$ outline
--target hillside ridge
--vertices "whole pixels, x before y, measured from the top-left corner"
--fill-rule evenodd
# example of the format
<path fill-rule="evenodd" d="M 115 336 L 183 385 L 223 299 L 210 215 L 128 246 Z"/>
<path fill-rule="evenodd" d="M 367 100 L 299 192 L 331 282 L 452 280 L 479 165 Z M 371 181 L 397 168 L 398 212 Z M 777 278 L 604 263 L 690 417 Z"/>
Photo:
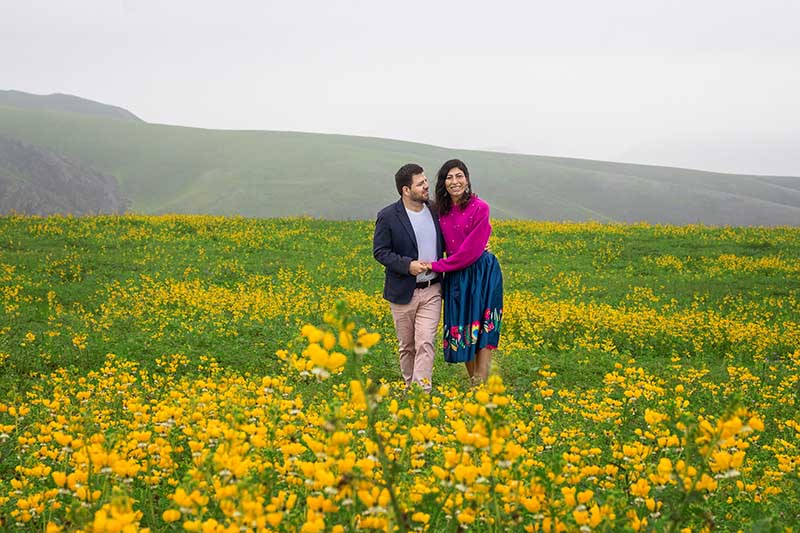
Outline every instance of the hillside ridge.
<path fill-rule="evenodd" d="M 261 130 L 218 130 L 110 119 L 99 115 L 31 109 L 0 105 L 0 133 L 30 144 L 48 147 L 102 173 L 114 175 L 134 211 L 144 213 L 201 213 L 258 217 L 307 216 L 337 219 L 371 219 L 382 206 L 396 199 L 393 174 L 400 165 L 412 161 L 422 164 L 432 181 L 441 162 L 457 156 L 469 165 L 475 190 L 491 203 L 493 217 L 544 220 L 591 220 L 679 224 L 698 223 L 713 225 L 800 225 L 800 178 L 719 173 L 669 167 L 547 156 L 466 150 L 372 137 Z"/>
<path fill-rule="evenodd" d="M 140 122 L 145 122 L 131 112 L 121 107 L 102 103 L 69 94 L 57 93 L 42 95 L 13 90 L 0 90 L 0 106 L 16 107 L 26 109 L 73 113 L 83 115 L 95 116 Z"/>

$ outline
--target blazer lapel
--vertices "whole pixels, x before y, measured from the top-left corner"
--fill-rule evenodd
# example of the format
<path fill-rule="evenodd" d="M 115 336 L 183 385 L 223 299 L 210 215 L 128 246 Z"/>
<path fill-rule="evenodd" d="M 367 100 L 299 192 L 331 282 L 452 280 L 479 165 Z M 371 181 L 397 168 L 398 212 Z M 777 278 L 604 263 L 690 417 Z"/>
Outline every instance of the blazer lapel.
<path fill-rule="evenodd" d="M 404 205 L 403 205 L 402 198 L 396 205 L 397 215 L 401 223 L 408 234 L 413 245 L 418 255 L 418 243 L 417 243 L 414 231 Z"/>

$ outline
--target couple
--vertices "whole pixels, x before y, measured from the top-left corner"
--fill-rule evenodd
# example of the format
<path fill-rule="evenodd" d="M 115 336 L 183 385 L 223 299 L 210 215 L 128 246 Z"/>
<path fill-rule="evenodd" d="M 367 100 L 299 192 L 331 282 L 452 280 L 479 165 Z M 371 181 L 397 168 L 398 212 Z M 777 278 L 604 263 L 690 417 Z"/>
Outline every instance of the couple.
<path fill-rule="evenodd" d="M 407 386 L 416 383 L 429 393 L 435 352 L 434 341 L 443 305 L 444 309 L 443 344 L 445 360 L 450 363 L 464 362 L 472 382 L 486 382 L 490 370 L 492 350 L 498 347 L 503 306 L 503 282 L 498 260 L 486 249 L 491 231 L 488 204 L 472 193 L 469 171 L 462 161 L 454 159 L 444 163 L 438 173 L 433 206 L 429 201 L 429 185 L 422 166 L 406 163 L 395 175 L 396 186 L 401 199 L 378 212 L 373 241 L 373 253 L 376 260 L 385 266 L 384 298 L 389 300 L 399 342 L 401 372 Z"/>

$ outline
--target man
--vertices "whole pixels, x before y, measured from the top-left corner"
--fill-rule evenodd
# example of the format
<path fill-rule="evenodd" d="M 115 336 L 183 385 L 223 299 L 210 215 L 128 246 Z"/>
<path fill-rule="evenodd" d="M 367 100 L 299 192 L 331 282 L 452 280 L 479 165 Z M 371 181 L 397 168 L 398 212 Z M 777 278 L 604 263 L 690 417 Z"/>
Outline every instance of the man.
<path fill-rule="evenodd" d="M 432 391 L 431 377 L 435 352 L 434 341 L 441 313 L 441 280 L 439 275 L 429 270 L 429 264 L 443 257 L 443 239 L 436 214 L 428 207 L 429 197 L 429 184 L 422 167 L 416 164 L 406 164 L 397 171 L 395 180 L 400 199 L 381 210 L 377 217 L 373 241 L 373 254 L 376 260 L 385 266 L 384 298 L 389 301 L 399 342 L 401 372 L 407 386 L 417 382 L 426 392 Z"/>

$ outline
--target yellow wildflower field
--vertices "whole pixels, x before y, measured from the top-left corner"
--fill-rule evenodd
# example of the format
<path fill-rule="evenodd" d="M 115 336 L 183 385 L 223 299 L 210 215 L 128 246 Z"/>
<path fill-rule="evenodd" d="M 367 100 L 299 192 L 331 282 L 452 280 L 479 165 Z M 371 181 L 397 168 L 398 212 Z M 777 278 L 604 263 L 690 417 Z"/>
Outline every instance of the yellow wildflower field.
<path fill-rule="evenodd" d="M 495 221 L 491 244 L 502 265 L 507 289 L 502 336 L 491 379 L 483 387 L 469 388 L 463 368 L 436 361 L 433 395 L 403 388 L 388 305 L 380 298 L 383 271 L 371 257 L 371 223 L 296 219 L 261 220 L 202 216 L 0 217 L 0 524 L 5 531 L 164 532 L 321 531 L 791 531 L 800 520 L 800 416 L 796 407 L 800 394 L 800 230 L 793 228 L 727 228 Z"/>

